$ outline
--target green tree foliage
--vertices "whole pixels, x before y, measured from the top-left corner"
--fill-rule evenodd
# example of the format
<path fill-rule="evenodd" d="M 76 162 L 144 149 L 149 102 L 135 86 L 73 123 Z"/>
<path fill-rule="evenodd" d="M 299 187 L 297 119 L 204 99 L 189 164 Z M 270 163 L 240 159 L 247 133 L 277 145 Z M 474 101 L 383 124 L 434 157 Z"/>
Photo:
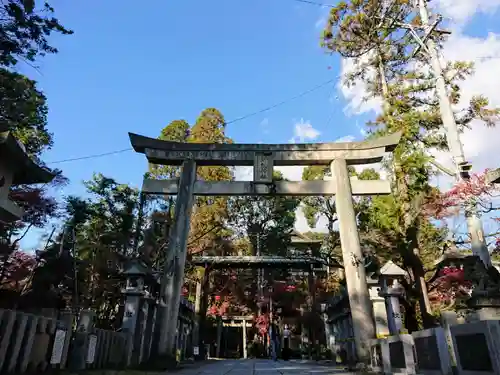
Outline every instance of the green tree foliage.
<path fill-rule="evenodd" d="M 443 134 L 438 100 L 435 93 L 435 78 L 430 67 L 429 59 L 426 54 L 420 53 L 413 57 L 410 53 L 415 46 L 415 41 L 411 34 L 401 29 L 399 25 L 410 22 L 417 31 L 422 26 L 420 18 L 415 12 L 413 2 L 409 0 L 386 2 L 375 0 L 343 1 L 333 8 L 323 38 L 323 45 L 329 50 L 354 61 L 354 69 L 344 77 L 346 85 L 355 85 L 362 79 L 367 85 L 367 98 L 380 98 L 383 102 L 383 113 L 370 124 L 370 136 L 375 137 L 400 131 L 402 135 L 401 142 L 394 152 L 392 164 L 395 183 L 393 195 L 373 198 L 363 213 L 363 226 L 371 235 L 374 242 L 401 257 L 402 265 L 409 269 L 416 283 L 421 302 L 420 310 L 430 312 L 426 295 L 425 273 L 442 246 L 446 231 L 433 225 L 430 217 L 424 214 L 423 206 L 427 198 L 433 194 L 435 188 L 429 184 L 433 173 L 430 163 L 429 150 L 448 148 Z M 467 107 L 455 116 L 460 127 L 470 127 L 472 119 L 481 118 L 491 125 L 498 114 L 497 110 L 488 108 L 487 98 L 479 96 L 473 98 Z M 472 64 L 465 62 L 451 62 L 445 67 L 446 81 L 453 103 L 458 104 L 460 100 L 460 83 L 473 72 Z M 434 31 L 430 36 L 440 46 L 444 38 L 443 34 Z"/>
<path fill-rule="evenodd" d="M 192 248 L 191 252 L 198 252 L 210 249 L 217 251 L 223 251 L 224 245 L 230 233 L 227 229 L 225 224 L 228 217 L 228 198 L 224 197 L 198 197 L 196 200 L 196 205 L 193 211 L 191 226 L 191 234 Z M 222 114 L 217 109 L 209 108 L 202 112 L 191 129 L 188 142 L 197 143 L 232 143 L 232 140 L 225 135 L 225 120 Z M 232 171 L 229 167 L 221 166 L 214 167 L 206 166 L 198 167 L 197 178 L 206 181 L 230 181 L 234 179 Z"/>
<path fill-rule="evenodd" d="M 10 130 L 24 145 L 29 156 L 39 163 L 41 154 L 52 146 L 53 142 L 52 135 L 47 128 L 47 114 L 48 110 L 44 94 L 36 88 L 36 83 L 22 75 L 0 68 L 0 122 L 4 128 Z M 33 227 L 43 227 L 49 219 L 57 215 L 57 201 L 47 193 L 49 188 L 67 183 L 60 171 L 54 170 L 56 177 L 51 184 L 43 186 L 14 186 L 10 192 L 10 198 L 17 204 L 25 209 L 26 213 L 22 220 L 8 225 L 1 225 L 0 230 L 0 236 L 6 241 L 7 245 L 1 253 L 8 254 L 15 250 L 20 239 Z"/>
<path fill-rule="evenodd" d="M 0 122 L 8 129 L 13 131 L 15 136 L 25 145 L 27 153 L 38 161 L 42 152 L 51 148 L 53 144 L 53 135 L 47 130 L 47 117 L 48 109 L 45 96 L 36 86 L 36 82 L 20 74 L 3 69 L 0 69 Z"/>
<path fill-rule="evenodd" d="M 43 56 L 49 54 L 58 53 L 57 49 L 49 44 L 49 36 L 54 32 L 66 35 L 72 34 L 73 32 L 61 25 L 58 19 L 54 17 L 54 9 L 45 1 L 41 7 L 36 6 L 35 0 L 7 0 L 1 2 L 0 9 L 1 16 L 0 21 L 0 65 L 9 67 L 15 65 L 21 60 L 28 62 L 34 62 L 38 56 Z"/>
<path fill-rule="evenodd" d="M 57 49 L 48 43 L 48 38 L 53 31 L 70 35 L 72 31 L 65 29 L 53 15 L 54 11 L 47 2 L 37 8 L 34 0 L 5 0 L 0 5 L 0 129 L 11 131 L 24 145 L 29 156 L 39 163 L 41 154 L 52 147 L 53 141 L 52 135 L 47 128 L 47 107 L 45 95 L 36 87 L 36 82 L 20 74 L 8 70 L 16 65 L 21 60 L 28 63 L 35 61 L 37 57 L 50 53 L 56 53 Z M 57 202 L 48 193 L 48 188 L 66 183 L 60 171 L 54 170 L 56 177 L 52 183 L 44 186 L 16 186 L 10 190 L 10 198 L 27 212 L 22 220 L 11 224 L 0 226 L 0 236 L 2 243 L 0 250 L 1 261 L 0 272 L 0 282 L 4 273 L 4 266 L 8 263 L 10 254 L 15 251 L 20 241 L 32 227 L 41 227 L 47 223 L 49 219 L 57 216 Z"/>
<path fill-rule="evenodd" d="M 226 243 L 222 240 L 227 236 L 224 223 L 227 216 L 227 199 L 219 197 L 197 197 L 195 206 L 193 210 L 189 243 L 189 252 L 202 252 L 208 249 L 213 250 L 219 245 Z M 225 121 L 223 115 L 216 108 L 209 108 L 202 111 L 192 128 L 186 120 L 175 120 L 169 123 L 161 132 L 159 139 L 166 141 L 197 143 L 228 143 L 232 141 L 225 134 Z M 227 167 L 204 167 L 197 167 L 197 178 L 206 181 L 222 181 L 233 180 L 232 171 Z M 175 197 L 156 197 L 155 201 L 159 215 L 163 216 L 165 223 L 164 234 L 169 232 L 175 204 Z M 178 177 L 182 168 L 175 166 L 150 165 L 148 177 L 156 179 L 169 179 Z M 164 248 L 169 238 L 163 238 Z"/>
<path fill-rule="evenodd" d="M 27 293 L 33 296 L 23 305 L 33 307 L 55 307 L 69 303 L 72 307 L 91 308 L 97 312 L 97 324 L 103 328 L 111 328 L 120 318 L 119 305 L 122 298 L 121 292 L 122 278 L 120 271 L 127 260 L 138 256 L 134 244 L 136 231 L 143 232 L 144 228 L 136 228 L 140 223 L 137 219 L 138 215 L 139 195 L 138 190 L 97 173 L 91 180 L 84 182 L 89 199 L 71 196 L 66 198 L 64 230 L 39 254 L 40 264 L 35 270 L 32 283 Z"/>
<path fill-rule="evenodd" d="M 286 255 L 288 247 L 290 243 L 290 235 L 294 227 L 295 219 L 295 211 L 301 201 L 293 197 L 262 197 L 248 196 L 235 198 L 231 202 L 231 212 L 230 223 L 239 233 L 248 235 L 255 253 L 257 250 L 257 239 L 259 236 L 260 247 L 262 255 L 268 254 L 275 255 Z M 284 180 L 283 175 L 275 170 L 273 178 L 276 181 Z"/>
<path fill-rule="evenodd" d="M 203 252 L 212 255 L 220 255 L 233 252 L 233 248 L 241 248 L 244 244 L 233 244 L 229 241 L 232 231 L 225 225 L 228 218 L 227 204 L 228 199 L 223 197 L 196 197 L 191 218 L 191 228 L 188 243 L 188 250 L 189 256 Z M 166 141 L 196 143 L 228 143 L 232 142 L 225 134 L 225 121 L 221 112 L 214 108 L 207 108 L 201 112 L 196 121 L 192 126 L 186 120 L 175 120 L 169 123 L 161 132 L 159 139 Z M 176 198 L 177 197 L 155 197 L 153 204 L 155 208 L 157 217 L 161 217 L 164 224 L 161 233 L 155 238 L 161 249 L 166 249 L 168 245 L 168 235 L 172 222 Z M 229 167 L 201 166 L 197 169 L 197 179 L 207 181 L 229 181 L 233 179 L 233 173 Z M 212 293 L 218 291 L 225 294 L 228 289 L 233 289 L 234 279 L 234 273 L 214 272 L 210 273 L 214 281 Z M 179 177 L 181 168 L 177 166 L 150 165 L 148 177 L 158 179 L 169 179 Z M 196 281 L 202 277 L 203 270 L 190 267 L 189 261 L 186 266 L 186 283 L 183 289 L 189 293 L 194 292 Z M 161 269 L 166 251 L 159 251 L 154 262 Z"/>

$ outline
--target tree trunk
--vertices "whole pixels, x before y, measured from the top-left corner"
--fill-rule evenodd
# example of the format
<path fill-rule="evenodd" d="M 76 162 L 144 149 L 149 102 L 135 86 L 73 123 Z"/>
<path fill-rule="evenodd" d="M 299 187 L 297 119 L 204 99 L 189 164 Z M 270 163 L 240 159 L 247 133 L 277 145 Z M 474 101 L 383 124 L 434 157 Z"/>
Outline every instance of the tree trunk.
<path fill-rule="evenodd" d="M 425 329 L 433 326 L 432 311 L 425 280 L 425 271 L 420 256 L 418 240 L 418 229 L 419 219 L 414 215 L 418 215 L 412 207 L 408 184 L 406 180 L 406 176 L 401 167 L 400 158 L 395 154 L 394 164 L 395 170 L 396 183 L 398 191 L 398 197 L 402 203 L 401 210 L 401 227 L 405 236 L 406 248 L 403 255 L 411 268 L 413 279 L 417 291 L 419 296 L 419 304 Z"/>

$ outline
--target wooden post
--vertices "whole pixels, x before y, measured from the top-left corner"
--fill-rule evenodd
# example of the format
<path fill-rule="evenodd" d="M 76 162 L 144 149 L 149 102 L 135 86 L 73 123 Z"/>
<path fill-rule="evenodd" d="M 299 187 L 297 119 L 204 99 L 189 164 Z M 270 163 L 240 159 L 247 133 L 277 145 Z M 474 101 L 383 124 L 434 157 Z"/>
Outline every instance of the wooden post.
<path fill-rule="evenodd" d="M 198 345 L 199 347 L 200 358 L 205 359 L 207 354 L 206 351 L 206 346 L 204 340 L 204 336 L 206 333 L 206 317 L 208 306 L 208 298 L 210 286 L 209 282 L 209 278 L 210 272 L 208 266 L 209 265 L 205 265 L 202 284 L 202 291 L 200 311 L 199 320 L 198 335 L 197 339 L 193 338 L 194 345 Z"/>
<path fill-rule="evenodd" d="M 187 239 L 190 227 L 190 219 L 193 203 L 193 194 L 196 177 L 196 163 L 192 160 L 186 160 L 183 164 L 181 176 L 179 181 L 178 194 L 175 207 L 174 219 L 172 224 L 164 269 L 165 273 L 161 282 L 159 327 L 160 331 L 158 346 L 158 355 L 174 355 L 173 351 L 175 346 L 176 325 L 178 318 L 180 298 L 183 280 L 186 257 Z"/>
<path fill-rule="evenodd" d="M 369 340 L 375 338 L 375 328 L 372 309 L 369 294 L 364 265 L 364 260 L 360 244 L 356 218 L 354 208 L 350 180 L 346 160 L 344 159 L 335 159 L 331 165 L 332 174 L 336 184 L 337 195 L 336 198 L 336 207 L 339 220 L 339 228 L 343 257 L 344 266 L 353 325 L 354 336 L 358 360 L 363 363 L 369 363 L 370 359 L 370 355 Z"/>
<path fill-rule="evenodd" d="M 246 325 L 246 321 L 247 320 L 243 319 L 242 326 L 242 331 L 243 349 L 243 358 L 246 359 L 247 359 L 247 336 Z"/>
<path fill-rule="evenodd" d="M 202 281 L 197 281 L 196 286 L 195 308 L 194 325 L 192 334 L 193 340 L 193 345 L 198 348 L 194 356 L 196 360 L 200 357 L 201 353 L 199 342 L 200 340 L 200 331 L 201 317 L 200 313 L 202 305 Z"/>
<path fill-rule="evenodd" d="M 309 360 L 313 359 L 312 351 L 315 346 L 315 338 L 313 324 L 315 319 L 314 312 L 314 302 L 315 298 L 314 297 L 315 293 L 314 288 L 314 282 L 313 265 L 310 265 L 308 275 L 308 287 L 309 291 L 308 304 L 308 316 L 307 320 L 308 330 L 308 354 Z"/>
<path fill-rule="evenodd" d="M 217 317 L 217 338 L 216 345 L 217 343 L 216 352 L 216 358 L 220 358 L 220 354 L 221 350 L 220 350 L 222 334 L 222 330 L 223 326 L 222 317 L 218 316 Z"/>

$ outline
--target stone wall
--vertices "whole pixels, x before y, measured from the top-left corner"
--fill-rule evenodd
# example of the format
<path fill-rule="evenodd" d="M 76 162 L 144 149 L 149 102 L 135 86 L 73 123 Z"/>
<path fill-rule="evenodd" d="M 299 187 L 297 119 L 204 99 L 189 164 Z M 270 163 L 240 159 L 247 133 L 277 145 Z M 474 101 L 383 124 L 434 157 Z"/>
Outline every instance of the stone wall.
<path fill-rule="evenodd" d="M 385 339 L 371 340 L 371 362 L 373 370 L 384 374 L 403 373 L 407 374 L 446 375 L 453 373 L 460 375 L 489 375 L 500 374 L 500 320 L 486 320 L 469 323 L 457 324 L 414 332 L 410 335 L 404 334 L 389 337 Z"/>

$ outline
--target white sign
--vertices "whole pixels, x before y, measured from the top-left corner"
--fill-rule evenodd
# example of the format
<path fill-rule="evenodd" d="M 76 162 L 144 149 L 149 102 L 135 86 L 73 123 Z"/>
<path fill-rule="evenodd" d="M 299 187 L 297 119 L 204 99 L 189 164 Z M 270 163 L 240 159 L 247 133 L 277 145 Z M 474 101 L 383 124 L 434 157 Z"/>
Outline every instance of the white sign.
<path fill-rule="evenodd" d="M 95 358 L 95 354 L 97 341 L 97 336 L 95 335 L 91 335 L 90 334 L 89 339 L 86 362 L 89 363 L 94 363 Z"/>
<path fill-rule="evenodd" d="M 66 330 L 59 330 L 61 329 L 57 330 L 54 337 L 54 341 L 52 351 L 50 362 L 50 364 L 59 364 L 61 363 L 64 346 L 66 334 Z"/>
<path fill-rule="evenodd" d="M 195 355 L 199 355 L 199 348 L 200 347 L 196 346 L 194 347 L 193 348 L 193 354 Z"/>

